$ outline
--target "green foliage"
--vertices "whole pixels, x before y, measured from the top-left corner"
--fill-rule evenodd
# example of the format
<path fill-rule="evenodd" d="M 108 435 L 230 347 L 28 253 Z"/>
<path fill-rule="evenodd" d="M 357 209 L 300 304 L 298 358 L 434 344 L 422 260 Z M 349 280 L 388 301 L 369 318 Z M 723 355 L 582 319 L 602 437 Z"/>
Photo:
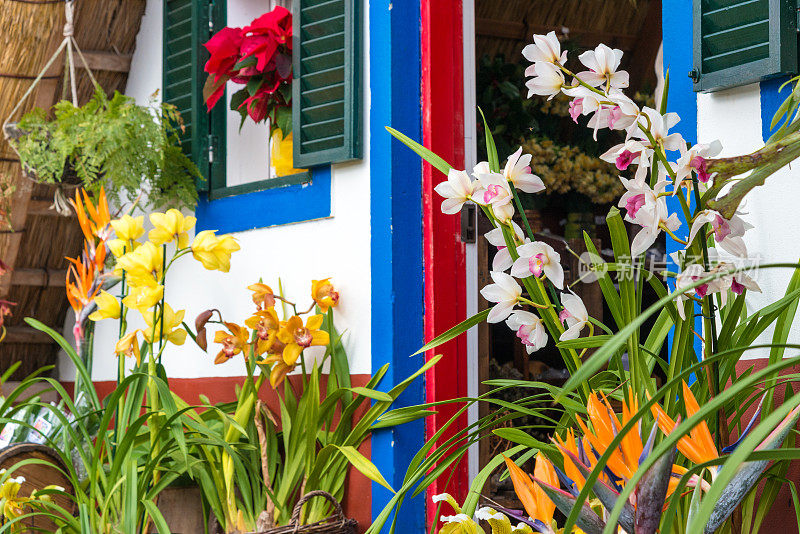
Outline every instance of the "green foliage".
<path fill-rule="evenodd" d="M 132 98 L 116 92 L 110 100 L 102 90 L 97 90 L 92 98 L 83 107 L 75 107 L 70 101 L 61 101 L 54 106 L 52 120 L 43 109 L 35 109 L 23 116 L 17 126 L 22 135 L 13 142 L 26 173 L 37 181 L 48 183 L 78 180 L 86 189 L 97 192 L 103 185 L 112 202 L 133 201 L 143 192 L 148 196 L 139 202 L 154 208 L 169 207 L 192 207 L 196 201 L 195 178 L 203 179 L 198 169 L 180 147 L 180 135 L 183 130 L 183 122 L 176 108 L 168 104 L 140 106 Z"/>

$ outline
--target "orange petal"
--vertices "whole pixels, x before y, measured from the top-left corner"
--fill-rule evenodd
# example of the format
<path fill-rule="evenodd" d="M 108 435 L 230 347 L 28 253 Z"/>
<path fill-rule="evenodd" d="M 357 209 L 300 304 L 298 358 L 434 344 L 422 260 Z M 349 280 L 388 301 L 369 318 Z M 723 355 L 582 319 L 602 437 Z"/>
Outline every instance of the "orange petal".
<path fill-rule="evenodd" d="M 512 460 L 505 458 L 505 462 L 510 474 L 516 495 L 523 505 L 528 515 L 532 518 L 538 517 L 538 511 L 534 484 L 529 475 L 516 465 Z"/>
<path fill-rule="evenodd" d="M 537 452 L 534 474 L 535 478 L 543 482 L 552 486 L 558 487 L 559 483 L 554 467 L 544 454 Z M 537 483 L 534 488 L 534 494 L 536 501 L 536 506 L 540 515 L 538 517 L 530 516 L 534 519 L 538 519 L 548 525 L 552 522 L 555 505 Z"/>
<path fill-rule="evenodd" d="M 714 442 L 707 424 L 705 421 L 702 421 L 690 431 L 690 435 L 697 445 L 703 452 L 707 456 L 707 460 L 713 459 L 719 456 Z M 699 405 L 687 384 L 684 380 L 682 385 L 687 417 L 690 417 L 699 411 Z"/>

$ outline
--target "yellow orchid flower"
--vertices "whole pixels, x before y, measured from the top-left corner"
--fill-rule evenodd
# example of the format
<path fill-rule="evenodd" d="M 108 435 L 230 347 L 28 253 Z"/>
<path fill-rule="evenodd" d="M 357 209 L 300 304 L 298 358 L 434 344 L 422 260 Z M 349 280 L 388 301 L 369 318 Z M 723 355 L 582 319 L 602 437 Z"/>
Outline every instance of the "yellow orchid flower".
<path fill-rule="evenodd" d="M 150 220 L 154 227 L 149 233 L 148 237 L 151 242 L 156 245 L 160 245 L 171 242 L 176 239 L 178 248 L 182 249 L 187 247 L 189 241 L 188 232 L 195 226 L 196 218 L 192 216 L 185 216 L 179 211 L 173 208 L 164 213 L 154 213 L 150 214 Z"/>
<path fill-rule="evenodd" d="M 253 292 L 252 299 L 259 310 L 273 308 L 275 304 L 275 295 L 270 286 L 259 282 L 246 287 Z"/>
<path fill-rule="evenodd" d="M 89 319 L 93 321 L 98 321 L 106 319 L 119 319 L 121 310 L 119 302 L 117 298 L 106 291 L 102 290 L 99 294 L 95 296 L 94 301 L 98 305 L 98 310 L 89 315 Z"/>
<path fill-rule="evenodd" d="M 132 288 L 127 296 L 121 302 L 129 308 L 134 309 L 145 315 L 145 312 L 157 304 L 162 299 L 164 292 L 164 285 L 156 285 L 154 286 L 136 286 Z"/>
<path fill-rule="evenodd" d="M 232 253 L 239 250 L 240 246 L 231 235 L 216 236 L 214 231 L 206 230 L 198 233 L 192 243 L 191 248 L 193 256 L 197 261 L 201 262 L 207 270 L 218 270 L 222 272 L 229 272 L 230 268 L 230 260 Z"/>
<path fill-rule="evenodd" d="M 165 303 L 163 314 L 163 339 L 176 345 L 182 345 L 185 341 L 187 333 L 185 329 L 181 328 L 183 320 L 185 314 L 185 310 L 173 311 L 169 304 Z M 148 342 L 153 343 L 160 341 L 162 338 L 162 317 L 158 317 L 154 326 L 153 322 L 154 318 L 152 313 L 145 313 L 143 316 L 148 328 L 143 331 L 143 336 Z"/>
<path fill-rule="evenodd" d="M 319 330 L 323 322 L 323 315 L 317 314 L 308 318 L 304 327 L 301 317 L 293 316 L 283 325 L 278 333 L 278 339 L 287 346 L 283 349 L 283 360 L 288 365 L 294 365 L 300 355 L 305 348 L 312 346 L 323 346 L 329 343 L 329 333 Z"/>
<path fill-rule="evenodd" d="M 117 239 L 124 241 L 134 241 L 140 238 L 144 233 L 143 216 L 133 217 L 127 214 L 118 219 L 110 221 L 111 226 L 114 230 Z"/>
<path fill-rule="evenodd" d="M 334 307 L 338 304 L 339 298 L 339 293 L 335 291 L 334 287 L 330 282 L 330 277 L 322 280 L 312 280 L 312 285 L 311 292 L 312 298 L 320 308 L 322 313 L 326 313 L 330 307 Z"/>
<path fill-rule="evenodd" d="M 158 284 L 162 277 L 163 265 L 163 249 L 148 241 L 136 249 L 121 256 L 117 262 L 117 267 L 125 271 L 128 277 L 128 281 L 131 286 L 154 286 Z"/>
<path fill-rule="evenodd" d="M 280 322 L 273 307 L 255 312 L 252 316 L 245 321 L 245 325 L 256 333 L 256 340 L 255 355 L 259 356 L 265 353 L 282 353 L 284 346 L 276 337 L 280 328 Z"/>
<path fill-rule="evenodd" d="M 115 354 L 122 356 L 133 357 L 136 359 L 137 365 L 141 365 L 141 359 L 140 348 L 138 338 L 138 334 L 141 330 L 135 330 L 128 333 L 119 339 L 115 347 Z"/>
<path fill-rule="evenodd" d="M 215 359 L 215 364 L 219 364 L 224 363 L 238 354 L 249 350 L 248 335 L 248 331 L 244 328 L 234 323 L 228 322 L 224 322 L 229 332 L 221 331 L 216 332 L 214 341 L 223 345 Z"/>
<path fill-rule="evenodd" d="M 515 492 L 529 517 L 535 521 L 539 521 L 549 527 L 552 523 L 555 509 L 555 505 L 540 486 L 532 480 L 530 476 L 526 473 L 511 460 L 505 457 L 505 462 L 512 480 Z M 540 451 L 536 456 L 534 471 L 535 478 L 552 486 L 558 486 L 559 483 L 555 469 L 546 457 Z"/>
<path fill-rule="evenodd" d="M 432 496 L 432 501 L 435 505 L 440 502 L 445 502 L 449 504 L 455 513 L 454 515 L 441 515 L 440 520 L 445 523 L 438 532 L 438 534 L 485 534 L 485 532 L 472 518 L 465 514 L 454 498 L 447 493 Z"/>
<path fill-rule="evenodd" d="M 107 246 L 115 258 L 119 258 L 126 253 L 134 250 L 140 246 L 140 243 L 136 241 L 127 241 L 120 239 L 112 239 L 107 242 Z"/>
<path fill-rule="evenodd" d="M 3 516 L 7 519 L 12 520 L 20 516 L 24 513 L 24 506 L 31 498 L 18 496 L 21 486 L 25 481 L 24 477 L 20 476 L 15 478 L 9 478 L 5 480 L 0 488 L 0 502 L 2 502 L 2 510 Z"/>

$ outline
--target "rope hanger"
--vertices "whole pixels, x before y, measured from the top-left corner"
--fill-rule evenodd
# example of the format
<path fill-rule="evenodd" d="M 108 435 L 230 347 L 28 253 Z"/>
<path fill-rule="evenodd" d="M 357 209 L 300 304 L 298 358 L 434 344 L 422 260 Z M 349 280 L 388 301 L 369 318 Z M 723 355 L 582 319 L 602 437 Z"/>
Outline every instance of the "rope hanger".
<path fill-rule="evenodd" d="M 58 2 L 64 1 L 65 7 L 65 23 L 63 31 L 64 38 L 59 46 L 3 123 L 3 133 L 8 141 L 9 134 L 6 128 L 42 79 L 47 78 L 52 78 L 52 76 L 45 76 L 62 52 L 66 49 L 64 76 L 64 90 L 69 87 L 72 104 L 77 108 L 78 102 L 77 85 L 75 71 L 75 54 L 80 59 L 95 89 L 100 87 L 74 37 L 75 22 L 74 15 L 74 0 L 58 0 Z M 61 185 L 58 183 L 54 197 L 54 204 L 50 207 L 66 217 L 72 213 Z"/>

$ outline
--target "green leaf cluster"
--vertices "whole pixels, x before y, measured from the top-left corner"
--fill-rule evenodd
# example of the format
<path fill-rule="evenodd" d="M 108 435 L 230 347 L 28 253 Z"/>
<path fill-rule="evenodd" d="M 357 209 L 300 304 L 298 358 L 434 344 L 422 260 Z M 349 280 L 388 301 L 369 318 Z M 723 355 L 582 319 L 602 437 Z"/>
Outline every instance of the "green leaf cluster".
<path fill-rule="evenodd" d="M 110 98 L 99 88 L 85 105 L 78 107 L 65 100 L 54 105 L 51 117 L 44 109 L 36 108 L 22 117 L 12 142 L 26 174 L 37 181 L 45 183 L 78 183 L 88 190 L 97 192 L 103 186 L 112 202 L 135 201 L 143 192 L 146 197 L 139 200 L 140 204 L 154 208 L 177 207 L 193 207 L 197 199 L 195 179 L 203 179 L 199 170 L 181 147 L 181 136 L 185 127 L 175 105 L 167 104 L 140 106 L 131 98 L 117 92 Z"/>

